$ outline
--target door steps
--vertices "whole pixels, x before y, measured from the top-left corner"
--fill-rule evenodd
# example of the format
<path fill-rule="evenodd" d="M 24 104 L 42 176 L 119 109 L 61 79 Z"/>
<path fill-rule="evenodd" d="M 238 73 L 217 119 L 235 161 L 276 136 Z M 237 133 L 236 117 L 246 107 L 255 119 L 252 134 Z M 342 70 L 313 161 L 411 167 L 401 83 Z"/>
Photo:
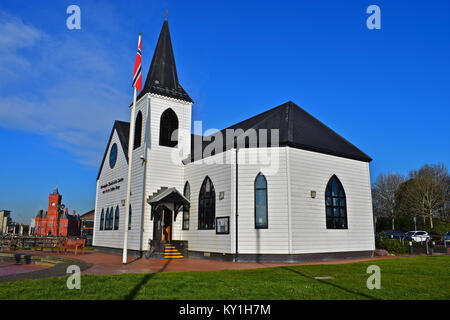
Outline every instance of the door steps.
<path fill-rule="evenodd" d="M 164 246 L 164 259 L 181 259 L 185 257 L 177 250 L 175 246 L 168 244 Z"/>

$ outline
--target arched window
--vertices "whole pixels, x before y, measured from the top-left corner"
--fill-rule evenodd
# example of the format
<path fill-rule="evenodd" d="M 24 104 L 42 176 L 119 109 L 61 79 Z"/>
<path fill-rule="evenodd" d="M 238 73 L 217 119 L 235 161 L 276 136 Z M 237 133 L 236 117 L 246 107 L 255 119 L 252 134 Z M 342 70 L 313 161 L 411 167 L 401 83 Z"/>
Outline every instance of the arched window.
<path fill-rule="evenodd" d="M 262 173 L 259 173 L 256 178 L 254 183 L 255 219 L 255 229 L 263 229 L 268 228 L 268 210 L 267 187 L 267 181 L 265 177 Z"/>
<path fill-rule="evenodd" d="M 118 230 L 119 228 L 119 207 L 117 206 L 115 211 L 114 226 L 114 230 Z"/>
<path fill-rule="evenodd" d="M 104 209 L 102 209 L 100 220 L 100 226 L 99 230 L 104 230 L 104 221 L 105 217 L 104 214 Z"/>
<path fill-rule="evenodd" d="M 132 208 L 130 203 L 129 210 L 128 225 L 128 230 L 132 229 L 131 228 L 132 214 Z"/>
<path fill-rule="evenodd" d="M 139 110 L 137 115 L 136 117 L 135 124 L 134 143 L 134 149 L 135 149 L 141 146 L 142 127 L 142 114 L 140 110 Z"/>
<path fill-rule="evenodd" d="M 190 207 L 184 206 L 183 209 L 183 218 L 182 229 L 185 230 L 189 230 L 190 215 L 189 208 Z M 186 182 L 184 187 L 184 191 L 183 193 L 184 197 L 190 201 L 190 186 L 189 182 Z"/>
<path fill-rule="evenodd" d="M 160 136 L 159 143 L 161 146 L 174 147 L 178 144 L 178 134 L 176 134 L 176 137 L 172 137 L 175 130 L 178 130 L 178 126 L 179 124 L 177 116 L 173 110 L 169 108 L 162 113 L 160 120 Z"/>
<path fill-rule="evenodd" d="M 337 177 L 334 174 L 330 179 L 327 185 L 325 194 L 326 216 L 326 223 L 327 229 L 348 229 L 347 222 L 346 201 L 346 197 L 344 189 L 341 183 Z"/>
<path fill-rule="evenodd" d="M 110 210 L 109 223 L 109 230 L 113 230 L 113 226 L 114 214 L 114 210 L 112 206 Z"/>
<path fill-rule="evenodd" d="M 203 182 L 200 190 L 199 199 L 198 225 L 198 229 L 215 229 L 215 190 L 213 185 L 209 177 L 206 177 Z"/>
<path fill-rule="evenodd" d="M 107 208 L 105 218 L 105 223 L 104 230 L 109 230 L 109 208 Z"/>

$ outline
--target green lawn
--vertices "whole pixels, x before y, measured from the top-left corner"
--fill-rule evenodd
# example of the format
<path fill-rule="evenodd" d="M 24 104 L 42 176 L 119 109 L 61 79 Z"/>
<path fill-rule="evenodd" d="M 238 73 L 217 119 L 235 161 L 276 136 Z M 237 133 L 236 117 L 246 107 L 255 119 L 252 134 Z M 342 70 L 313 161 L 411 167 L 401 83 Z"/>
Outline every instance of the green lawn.
<path fill-rule="evenodd" d="M 0 299 L 225 299 L 398 299 L 450 299 L 450 256 L 411 257 L 336 265 L 316 265 L 296 266 L 234 271 L 192 272 L 145 274 L 128 274 L 109 276 L 97 276 L 87 275 L 81 277 L 81 290 L 68 290 L 66 286 L 66 277 L 60 277 L 4 283 L 0 283 Z M 381 269 L 381 290 L 369 290 L 366 286 L 366 280 L 370 275 L 366 273 L 367 266 L 377 264 Z M 334 279 L 320 280 L 313 279 L 318 276 L 332 276 Z"/>

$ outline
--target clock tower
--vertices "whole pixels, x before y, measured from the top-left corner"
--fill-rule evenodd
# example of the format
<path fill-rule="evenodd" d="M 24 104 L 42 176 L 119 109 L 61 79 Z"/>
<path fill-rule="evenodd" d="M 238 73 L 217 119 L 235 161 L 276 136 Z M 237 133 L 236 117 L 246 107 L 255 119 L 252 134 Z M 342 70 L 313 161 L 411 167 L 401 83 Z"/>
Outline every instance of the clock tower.
<path fill-rule="evenodd" d="M 59 194 L 57 186 L 54 191 L 49 196 L 49 203 L 48 207 L 47 216 L 48 218 L 53 217 L 56 219 L 58 218 L 58 214 L 61 207 L 61 204 L 62 196 Z"/>
<path fill-rule="evenodd" d="M 48 210 L 44 213 L 42 209 L 38 213 L 35 219 L 36 226 L 35 231 L 35 235 L 52 236 L 78 236 L 80 233 L 81 222 L 78 215 L 76 215 L 74 210 L 72 215 L 69 215 L 68 210 L 61 202 L 62 200 L 62 196 L 59 192 L 57 186 L 49 196 Z"/>

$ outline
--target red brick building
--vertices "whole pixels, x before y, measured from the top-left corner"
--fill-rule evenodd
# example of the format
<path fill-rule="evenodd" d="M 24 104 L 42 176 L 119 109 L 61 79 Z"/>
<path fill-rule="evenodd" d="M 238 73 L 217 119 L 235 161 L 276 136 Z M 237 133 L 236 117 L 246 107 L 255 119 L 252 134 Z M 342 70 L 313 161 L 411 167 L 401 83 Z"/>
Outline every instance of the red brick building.
<path fill-rule="evenodd" d="M 35 235 L 69 236 L 80 236 L 81 220 L 74 210 L 72 215 L 68 215 L 68 209 L 61 203 L 62 197 L 59 193 L 57 188 L 49 196 L 49 202 L 48 209 L 45 213 L 41 209 L 36 216 L 35 223 Z"/>

